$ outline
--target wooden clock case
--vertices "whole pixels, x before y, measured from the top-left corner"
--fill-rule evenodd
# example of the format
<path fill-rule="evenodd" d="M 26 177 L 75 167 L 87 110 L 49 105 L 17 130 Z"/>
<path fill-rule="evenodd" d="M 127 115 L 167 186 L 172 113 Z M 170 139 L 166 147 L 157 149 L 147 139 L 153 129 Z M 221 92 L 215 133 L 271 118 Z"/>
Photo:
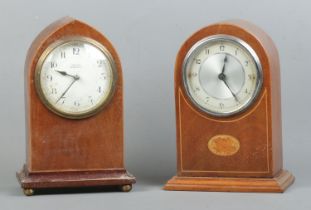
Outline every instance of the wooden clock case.
<path fill-rule="evenodd" d="M 72 18 L 68 17 L 59 20 L 50 25 L 39 34 L 32 44 L 28 52 L 25 65 L 25 87 L 26 109 L 26 126 L 27 154 L 26 163 L 21 171 L 17 175 L 19 181 L 26 195 L 32 195 L 34 190 L 44 188 L 85 187 L 112 185 L 120 186 L 123 191 L 130 191 L 133 183 L 135 183 L 135 178 L 125 170 L 124 166 L 123 135 L 123 87 L 121 63 L 116 51 L 108 39 L 99 32 L 86 24 Z M 94 116 L 79 120 L 69 119 L 56 115 L 47 108 L 39 98 L 35 86 L 35 71 L 38 60 L 43 51 L 54 42 L 65 37 L 71 36 L 80 36 L 90 38 L 102 44 L 111 54 L 116 66 L 117 78 L 114 93 L 108 105 L 101 111 Z"/>
<path fill-rule="evenodd" d="M 168 181 L 164 188 L 166 190 L 220 191 L 261 192 L 282 192 L 295 180 L 291 173 L 282 168 L 282 143 L 281 108 L 280 72 L 278 52 L 271 38 L 263 31 L 251 23 L 241 20 L 234 20 L 219 23 L 203 28 L 191 36 L 182 46 L 178 54 L 175 66 L 175 96 L 177 140 L 177 175 Z M 182 74 L 183 61 L 187 53 L 194 44 L 206 37 L 219 34 L 230 35 L 243 40 L 251 46 L 259 57 L 262 66 L 263 76 L 263 84 L 259 95 L 254 103 L 243 112 L 229 117 L 214 117 L 198 109 L 187 96 L 183 83 Z M 216 139 L 214 149 L 210 147 L 209 142 Z"/>

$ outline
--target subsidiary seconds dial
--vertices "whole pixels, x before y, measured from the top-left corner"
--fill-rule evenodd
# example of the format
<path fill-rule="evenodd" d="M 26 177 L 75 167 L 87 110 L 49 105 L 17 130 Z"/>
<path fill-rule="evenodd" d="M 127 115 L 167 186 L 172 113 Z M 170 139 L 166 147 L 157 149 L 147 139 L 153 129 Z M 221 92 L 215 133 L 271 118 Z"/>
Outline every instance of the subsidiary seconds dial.
<path fill-rule="evenodd" d="M 113 60 L 110 54 L 105 47 L 93 40 L 83 37 L 69 38 L 53 44 L 47 48 L 40 58 L 37 65 L 36 76 L 36 85 L 37 91 L 41 99 L 48 108 L 55 113 L 64 117 L 71 118 L 82 118 L 90 116 L 100 111 L 109 100 L 112 95 L 116 78 L 115 65 Z"/>
<path fill-rule="evenodd" d="M 198 108 L 207 113 L 216 116 L 229 116 L 243 111 L 253 103 L 260 90 L 262 84 L 263 78 L 260 62 L 256 54 L 250 46 L 242 40 L 235 37 L 224 35 L 217 35 L 209 37 L 198 42 L 190 49 L 184 61 L 183 68 L 183 80 L 186 91 L 191 100 Z"/>

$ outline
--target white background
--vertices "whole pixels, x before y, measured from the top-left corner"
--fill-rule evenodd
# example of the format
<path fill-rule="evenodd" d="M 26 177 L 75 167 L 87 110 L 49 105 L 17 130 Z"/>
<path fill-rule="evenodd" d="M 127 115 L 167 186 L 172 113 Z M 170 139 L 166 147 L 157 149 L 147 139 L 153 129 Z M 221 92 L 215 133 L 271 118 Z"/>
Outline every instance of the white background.
<path fill-rule="evenodd" d="M 310 148 L 311 108 L 310 90 L 311 71 L 310 67 L 311 7 L 307 0 L 283 1 L 262 0 L 258 1 L 243 0 L 225 1 L 221 0 L 157 1 L 121 1 L 117 0 L 107 1 L 78 0 L 66 1 L 62 0 L 44 1 L 19 1 L 12 0 L 0 2 L 0 35 L 1 39 L 0 58 L 0 137 L 1 141 L 0 152 L 0 209 L 54 209 L 179 209 L 283 209 L 311 209 L 310 197 L 311 191 Z M 176 172 L 175 117 L 173 87 L 174 87 L 173 74 L 175 58 L 181 44 L 193 33 L 204 26 L 223 20 L 237 18 L 249 20 L 264 29 L 274 40 L 279 50 L 281 62 L 284 166 L 296 176 L 295 184 L 283 194 L 190 192 L 169 192 L 161 190 L 163 184 Z M 25 158 L 24 97 L 24 72 L 23 67 L 27 50 L 33 40 L 42 29 L 52 22 L 67 15 L 77 18 L 93 26 L 106 35 L 114 45 L 120 56 L 123 67 L 125 89 L 125 125 L 126 161 L 127 169 L 137 177 L 137 183 L 131 193 L 122 193 L 116 192 L 46 195 L 26 197 L 22 194 L 14 173 L 22 168 Z"/>

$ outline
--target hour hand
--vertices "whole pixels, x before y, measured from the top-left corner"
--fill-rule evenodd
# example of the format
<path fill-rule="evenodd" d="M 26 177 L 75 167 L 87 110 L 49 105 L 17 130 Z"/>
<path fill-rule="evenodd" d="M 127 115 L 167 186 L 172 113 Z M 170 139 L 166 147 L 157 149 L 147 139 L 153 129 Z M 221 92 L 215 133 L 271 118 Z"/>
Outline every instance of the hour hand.
<path fill-rule="evenodd" d="M 66 73 L 68 72 L 63 71 L 55 70 L 56 71 L 62 75 L 65 76 L 69 75 Z"/>
<path fill-rule="evenodd" d="M 69 76 L 75 79 L 76 80 L 80 79 L 79 78 L 79 76 L 75 75 L 68 74 L 68 73 L 64 71 L 56 70 L 57 72 L 64 76 Z"/>
<path fill-rule="evenodd" d="M 227 62 L 227 54 L 225 54 L 224 60 L 224 64 L 222 69 L 221 74 L 224 74 L 226 62 Z"/>

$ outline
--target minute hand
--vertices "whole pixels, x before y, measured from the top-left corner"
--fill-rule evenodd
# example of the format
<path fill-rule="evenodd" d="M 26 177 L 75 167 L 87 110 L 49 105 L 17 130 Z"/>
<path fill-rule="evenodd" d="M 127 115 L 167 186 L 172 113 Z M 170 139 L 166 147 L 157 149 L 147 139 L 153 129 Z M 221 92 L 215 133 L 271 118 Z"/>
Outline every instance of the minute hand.
<path fill-rule="evenodd" d="M 230 91 L 233 96 L 238 103 L 239 101 L 237 97 L 228 84 L 226 78 L 222 79 L 222 80 L 227 87 Z"/>
<path fill-rule="evenodd" d="M 224 74 L 226 64 L 227 60 L 227 53 L 224 58 L 224 64 L 222 70 L 220 74 Z"/>
<path fill-rule="evenodd" d="M 79 78 L 78 76 L 75 76 L 74 79 L 62 94 L 55 103 L 56 104 L 68 91 L 71 87 Z"/>

